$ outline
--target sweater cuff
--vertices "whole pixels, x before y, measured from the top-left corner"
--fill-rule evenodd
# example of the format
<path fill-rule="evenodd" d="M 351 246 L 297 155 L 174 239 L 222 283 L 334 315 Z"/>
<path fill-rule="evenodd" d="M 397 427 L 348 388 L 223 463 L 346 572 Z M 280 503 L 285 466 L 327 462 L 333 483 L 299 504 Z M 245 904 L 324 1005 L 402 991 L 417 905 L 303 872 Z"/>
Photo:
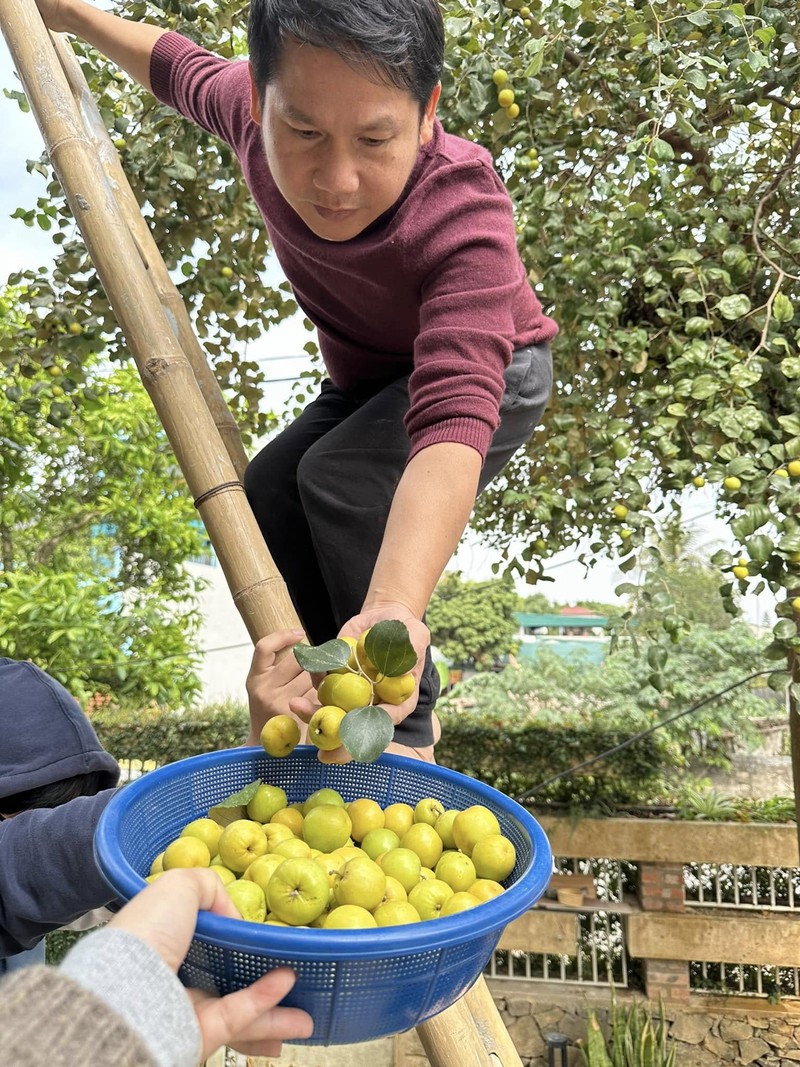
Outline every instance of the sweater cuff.
<path fill-rule="evenodd" d="M 200 1060 L 202 1048 L 200 1028 L 189 998 L 177 977 L 151 947 L 127 931 L 106 927 L 78 941 L 64 959 L 60 968 L 76 982 L 109 1005 L 138 1034 L 159 1067 L 181 1067 L 195 1064 Z"/>
<path fill-rule="evenodd" d="M 493 436 L 493 429 L 482 419 L 461 417 L 442 421 L 422 430 L 412 438 L 409 460 L 419 452 L 431 445 L 439 443 L 456 443 L 466 445 L 476 450 L 484 461 Z"/>

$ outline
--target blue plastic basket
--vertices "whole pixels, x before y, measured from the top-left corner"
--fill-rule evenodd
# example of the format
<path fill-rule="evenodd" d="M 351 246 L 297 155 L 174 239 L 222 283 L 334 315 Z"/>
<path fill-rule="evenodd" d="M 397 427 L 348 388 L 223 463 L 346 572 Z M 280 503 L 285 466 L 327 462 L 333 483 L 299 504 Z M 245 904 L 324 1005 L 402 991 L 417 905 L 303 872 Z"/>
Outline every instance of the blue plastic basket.
<path fill-rule="evenodd" d="M 203 912 L 180 976 L 185 985 L 223 994 L 245 987 L 276 966 L 289 966 L 297 973 L 297 982 L 283 1003 L 305 1009 L 314 1017 L 314 1034 L 301 1044 L 328 1045 L 364 1042 L 411 1029 L 459 1000 L 483 972 L 507 924 L 528 910 L 542 895 L 552 875 L 552 852 L 542 828 L 521 805 L 482 783 L 445 768 L 401 756 L 385 755 L 373 763 L 321 764 L 315 748 L 301 745 L 287 758 L 270 758 L 259 747 L 225 750 L 186 759 L 147 774 L 120 790 L 105 809 L 95 836 L 95 855 L 101 871 L 119 897 L 127 901 L 142 889 L 152 860 L 192 819 L 206 814 L 209 808 L 258 778 L 284 788 L 291 802 L 303 800 L 320 787 L 335 788 L 347 802 L 366 795 L 384 806 L 396 802 L 415 803 L 425 797 L 436 797 L 447 809 L 482 804 L 492 810 L 517 851 L 517 862 L 502 895 L 454 916 L 404 926 L 342 931 L 278 927 L 230 919 Z"/>

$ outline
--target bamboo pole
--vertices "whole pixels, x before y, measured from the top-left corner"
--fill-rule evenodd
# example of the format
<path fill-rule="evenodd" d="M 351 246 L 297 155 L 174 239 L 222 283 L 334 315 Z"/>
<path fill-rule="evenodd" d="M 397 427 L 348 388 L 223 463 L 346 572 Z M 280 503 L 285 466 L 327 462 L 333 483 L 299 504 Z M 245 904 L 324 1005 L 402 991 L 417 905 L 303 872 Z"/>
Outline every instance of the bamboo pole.
<path fill-rule="evenodd" d="M 194 373 L 154 285 L 152 265 L 161 258 L 151 256 L 146 264 L 125 214 L 118 206 L 119 188 L 131 188 L 98 166 L 98 158 L 109 156 L 108 151 L 98 151 L 99 129 L 88 135 L 71 86 L 33 0 L 0 0 L 0 16 L 3 32 L 55 170 L 115 314 L 174 451 L 227 580 L 236 605 L 254 641 L 278 628 L 300 625 L 281 577 L 276 569 L 245 496 L 239 474 L 220 435 Z"/>
<path fill-rule="evenodd" d="M 229 411 L 212 416 L 209 406 L 217 408 L 221 394 L 192 329 L 179 294 L 173 285 L 132 193 L 71 49 L 45 28 L 33 0 L 0 0 L 0 24 L 55 170 L 112 307 L 178 461 L 224 573 L 236 605 L 254 642 L 275 630 L 300 625 L 297 615 L 247 502 L 240 482 L 244 452 L 236 429 L 238 445 L 230 443 L 235 424 Z M 461 1000 L 417 1028 L 432 1067 L 523 1067 L 482 976 Z M 92 129 L 87 132 L 82 114 L 89 117 Z"/>

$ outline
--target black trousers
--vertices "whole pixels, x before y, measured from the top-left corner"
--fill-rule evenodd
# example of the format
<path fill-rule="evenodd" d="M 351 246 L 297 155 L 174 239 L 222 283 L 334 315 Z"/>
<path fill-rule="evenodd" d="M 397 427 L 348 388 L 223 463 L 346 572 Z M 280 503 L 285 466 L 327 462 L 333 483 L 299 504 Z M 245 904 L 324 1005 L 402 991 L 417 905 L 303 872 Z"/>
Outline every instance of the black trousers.
<path fill-rule="evenodd" d="M 394 493 L 407 461 L 411 445 L 402 420 L 409 407 L 408 378 L 403 376 L 368 397 L 354 398 L 324 380 L 320 394 L 289 427 L 276 436 L 249 464 L 244 477 L 245 491 L 268 547 L 312 644 L 316 645 L 335 637 L 345 622 L 361 611 L 382 541 Z M 505 373 L 506 389 L 500 411 L 501 421 L 491 443 L 480 477 L 479 492 L 499 473 L 516 450 L 528 441 L 543 413 L 552 387 L 552 365 L 549 345 L 518 349 Z M 395 741 L 415 748 L 433 743 L 431 715 L 439 690 L 439 680 L 429 652 L 420 685 L 420 698 L 415 712 L 396 728 Z"/>

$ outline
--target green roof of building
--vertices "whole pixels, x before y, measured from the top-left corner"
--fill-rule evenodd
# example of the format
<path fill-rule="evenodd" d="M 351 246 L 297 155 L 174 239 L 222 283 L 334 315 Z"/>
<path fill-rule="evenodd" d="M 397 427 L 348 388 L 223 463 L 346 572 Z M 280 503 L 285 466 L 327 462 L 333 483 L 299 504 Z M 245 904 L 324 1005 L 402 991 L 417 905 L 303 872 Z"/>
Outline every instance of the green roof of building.
<path fill-rule="evenodd" d="M 539 628 L 567 627 L 574 628 L 583 628 L 606 627 L 609 621 L 608 617 L 597 615 L 570 615 L 518 612 L 514 612 L 514 618 L 521 626 L 534 629 Z"/>

